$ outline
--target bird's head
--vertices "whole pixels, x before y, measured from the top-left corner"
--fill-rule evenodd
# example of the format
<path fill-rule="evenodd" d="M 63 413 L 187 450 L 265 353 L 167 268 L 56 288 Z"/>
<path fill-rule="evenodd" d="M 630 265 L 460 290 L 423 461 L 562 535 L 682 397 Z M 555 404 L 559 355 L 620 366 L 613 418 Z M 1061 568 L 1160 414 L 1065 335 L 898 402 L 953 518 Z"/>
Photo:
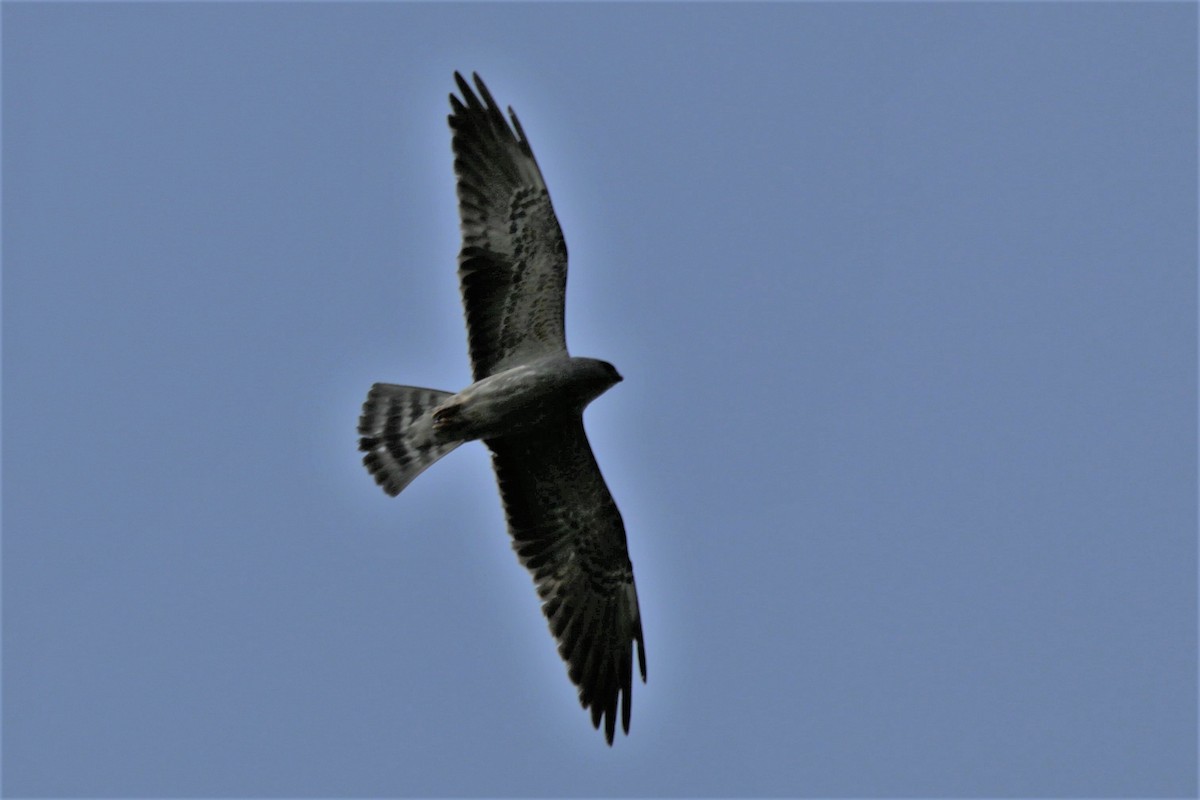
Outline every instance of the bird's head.
<path fill-rule="evenodd" d="M 572 369 L 575 373 L 574 383 L 578 388 L 579 396 L 585 406 L 601 394 L 623 379 L 614 366 L 606 361 L 588 358 L 572 358 Z"/>
<path fill-rule="evenodd" d="M 602 361 L 597 362 L 601 365 L 605 372 L 606 376 L 610 381 L 609 386 L 614 385 L 623 380 L 623 378 L 611 363 Z"/>

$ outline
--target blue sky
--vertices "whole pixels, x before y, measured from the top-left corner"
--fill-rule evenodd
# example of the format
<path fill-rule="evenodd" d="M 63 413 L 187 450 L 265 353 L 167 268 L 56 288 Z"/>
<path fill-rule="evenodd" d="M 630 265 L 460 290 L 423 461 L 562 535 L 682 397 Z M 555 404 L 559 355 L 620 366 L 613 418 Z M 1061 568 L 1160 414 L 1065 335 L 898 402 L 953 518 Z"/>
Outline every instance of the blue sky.
<path fill-rule="evenodd" d="M 1183 796 L 1196 792 L 1196 138 L 1195 4 L 590 5 L 3 4 L 3 788 L 6 795 L 183 796 L 613 795 L 1012 796 Z M 458 241 L 445 101 L 456 69 L 481 72 L 499 101 L 517 108 L 545 174 L 571 250 L 567 327 L 572 352 L 611 360 L 627 379 L 590 407 L 585 424 L 627 525 L 645 622 L 650 683 L 635 686 L 632 733 L 609 749 L 581 711 L 508 540 L 487 456 L 480 445 L 459 449 L 391 500 L 360 467 L 354 427 L 367 387 L 379 380 L 458 390 L 470 380 L 454 267 Z"/>

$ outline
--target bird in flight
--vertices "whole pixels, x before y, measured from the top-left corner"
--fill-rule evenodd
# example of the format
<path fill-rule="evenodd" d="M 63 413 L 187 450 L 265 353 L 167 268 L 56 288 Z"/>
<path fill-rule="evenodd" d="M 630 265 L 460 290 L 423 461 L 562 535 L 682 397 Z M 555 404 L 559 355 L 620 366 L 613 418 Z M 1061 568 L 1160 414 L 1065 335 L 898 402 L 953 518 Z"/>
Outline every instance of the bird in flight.
<path fill-rule="evenodd" d="M 645 651 L 638 601 L 622 518 L 599 470 L 582 423 L 583 408 L 622 379 L 611 363 L 568 355 L 563 328 L 568 251 L 541 172 L 516 114 L 508 108 L 509 124 L 479 76 L 473 75 L 478 94 L 460 74 L 454 73 L 461 98 L 450 94 L 452 141 L 462 239 L 458 268 L 474 382 L 458 393 L 383 383 L 373 385 L 363 406 L 358 428 L 364 464 L 387 494 L 395 496 L 429 466 L 464 442 L 480 439 L 489 448 L 513 545 L 521 563 L 532 573 L 544 613 L 580 700 L 598 730 L 602 721 L 609 746 L 613 741 L 619 700 L 623 731 L 629 733 L 634 643 L 642 681 L 646 679 Z"/>

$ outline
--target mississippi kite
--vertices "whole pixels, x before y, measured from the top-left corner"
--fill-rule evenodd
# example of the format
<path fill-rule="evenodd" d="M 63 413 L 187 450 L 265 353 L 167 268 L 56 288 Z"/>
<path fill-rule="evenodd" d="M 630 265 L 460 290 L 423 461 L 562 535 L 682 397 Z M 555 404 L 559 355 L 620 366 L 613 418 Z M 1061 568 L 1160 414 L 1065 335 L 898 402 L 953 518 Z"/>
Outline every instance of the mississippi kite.
<path fill-rule="evenodd" d="M 606 740 L 612 745 L 619 699 L 623 731 L 629 731 L 634 643 L 643 682 L 647 676 L 640 610 L 622 520 L 595 460 L 582 424 L 582 411 L 593 400 L 623 378 L 605 361 L 569 356 L 563 325 L 568 252 L 543 177 L 515 113 L 508 108 L 509 124 L 478 75 L 473 76 L 478 94 L 455 72 L 461 99 L 451 94 L 451 126 L 462 240 L 458 269 L 474 383 L 458 393 L 381 383 L 371 387 L 358 427 L 365 465 L 387 494 L 396 495 L 426 468 L 465 441 L 482 440 L 490 450 L 513 545 L 522 564 L 531 572 L 559 652 L 595 727 L 604 722 Z"/>

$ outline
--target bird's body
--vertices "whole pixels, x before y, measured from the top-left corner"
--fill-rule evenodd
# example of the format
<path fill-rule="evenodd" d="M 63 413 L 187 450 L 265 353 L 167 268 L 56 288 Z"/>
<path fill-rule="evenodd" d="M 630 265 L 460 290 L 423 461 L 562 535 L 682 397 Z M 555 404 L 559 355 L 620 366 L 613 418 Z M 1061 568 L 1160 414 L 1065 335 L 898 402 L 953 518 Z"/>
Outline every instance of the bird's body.
<path fill-rule="evenodd" d="M 539 169 L 515 115 L 510 108 L 511 129 L 478 76 L 474 77 L 482 101 L 456 72 L 462 100 L 451 94 L 453 142 L 463 243 L 458 266 L 475 381 L 459 393 L 382 383 L 371 388 L 358 424 L 364 464 L 387 493 L 396 495 L 427 467 L 466 441 L 482 440 L 490 449 L 515 551 L 534 578 L 544 611 L 582 702 L 598 728 L 603 719 L 607 741 L 612 744 L 619 699 L 623 730 L 629 731 L 633 650 L 636 642 L 641 678 L 647 676 L 641 620 L 622 520 L 596 463 L 581 422 L 584 407 L 622 378 L 610 363 L 568 355 L 563 324 L 566 277 L 566 247 Z"/>
<path fill-rule="evenodd" d="M 578 416 L 589 403 L 621 379 L 612 366 L 599 360 L 555 355 L 510 368 L 477 381 L 447 400 L 433 414 L 433 428 L 466 440 L 488 440 L 528 431 L 566 417 Z"/>

